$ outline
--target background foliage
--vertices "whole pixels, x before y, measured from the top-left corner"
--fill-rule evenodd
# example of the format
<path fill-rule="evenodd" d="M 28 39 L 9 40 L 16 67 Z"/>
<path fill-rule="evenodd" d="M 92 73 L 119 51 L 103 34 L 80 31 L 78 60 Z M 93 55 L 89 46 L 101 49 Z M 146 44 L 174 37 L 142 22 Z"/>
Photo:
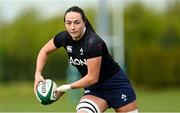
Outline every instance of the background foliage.
<path fill-rule="evenodd" d="M 124 12 L 125 28 L 125 36 L 126 68 L 130 79 L 136 84 L 140 86 L 157 87 L 163 87 L 180 86 L 180 65 L 180 25 L 179 21 L 180 15 L 180 2 L 176 1 L 178 2 L 169 6 L 166 11 L 160 12 L 144 7 L 141 3 L 137 2 L 133 3 L 125 8 Z M 59 15 L 58 17 L 54 17 L 49 19 L 42 19 L 38 11 L 34 9 L 30 9 L 20 14 L 14 21 L 8 23 L 2 18 L 0 22 L 0 81 L 3 82 L 29 80 L 33 81 L 34 77 L 35 65 L 37 55 L 41 47 L 57 33 L 62 30 L 64 30 L 63 15 Z M 68 65 L 67 60 L 67 55 L 63 49 L 61 49 L 56 52 L 50 55 L 44 70 L 44 74 L 46 78 L 59 79 L 63 80 L 66 76 L 66 69 Z M 93 26 L 95 26 L 93 17 L 97 15 L 93 9 L 87 9 L 86 13 Z"/>

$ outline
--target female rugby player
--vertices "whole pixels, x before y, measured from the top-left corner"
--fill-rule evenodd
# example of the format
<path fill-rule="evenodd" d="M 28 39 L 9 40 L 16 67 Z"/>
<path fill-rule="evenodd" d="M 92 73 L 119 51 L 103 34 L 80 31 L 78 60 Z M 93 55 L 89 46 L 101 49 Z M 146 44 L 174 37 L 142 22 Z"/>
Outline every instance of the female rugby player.
<path fill-rule="evenodd" d="M 99 113 L 103 112 L 109 108 L 113 108 L 117 112 L 137 113 L 138 112 L 135 92 L 126 74 L 117 63 L 113 60 L 108 51 L 107 47 L 105 43 L 96 33 L 89 22 L 85 15 L 83 10 L 77 6 L 73 6 L 66 11 L 64 16 L 64 20 L 66 31 L 60 32 L 46 44 L 42 47 L 38 55 L 36 65 L 34 89 L 36 88 L 38 82 L 45 80 L 41 74 L 45 63 L 49 53 L 50 53 L 62 47 L 66 50 L 69 57 L 69 60 L 72 65 L 76 67 L 82 76 L 82 78 L 70 84 L 61 85 L 57 88 L 57 92 L 66 92 L 71 89 L 84 88 L 84 93 L 79 103 L 76 108 L 77 113 Z"/>

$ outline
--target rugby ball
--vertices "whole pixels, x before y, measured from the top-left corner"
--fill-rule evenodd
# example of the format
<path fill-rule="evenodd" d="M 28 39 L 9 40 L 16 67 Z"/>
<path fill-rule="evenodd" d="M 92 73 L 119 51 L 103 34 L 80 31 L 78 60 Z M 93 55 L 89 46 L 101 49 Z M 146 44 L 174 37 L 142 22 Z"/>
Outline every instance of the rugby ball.
<path fill-rule="evenodd" d="M 45 81 L 41 82 L 38 83 L 37 87 L 36 96 L 38 100 L 39 100 L 41 104 L 46 105 L 50 104 L 54 102 L 58 99 L 54 92 L 57 88 L 57 86 L 55 82 L 54 81 L 50 79 L 46 79 Z"/>

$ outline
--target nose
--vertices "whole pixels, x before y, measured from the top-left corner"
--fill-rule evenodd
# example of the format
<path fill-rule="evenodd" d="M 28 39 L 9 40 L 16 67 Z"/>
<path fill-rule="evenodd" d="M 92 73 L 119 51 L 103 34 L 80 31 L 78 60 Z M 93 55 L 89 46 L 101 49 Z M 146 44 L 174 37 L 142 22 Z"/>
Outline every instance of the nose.
<path fill-rule="evenodd" d="M 74 30 L 75 28 L 74 24 L 72 23 L 70 27 L 71 30 Z"/>

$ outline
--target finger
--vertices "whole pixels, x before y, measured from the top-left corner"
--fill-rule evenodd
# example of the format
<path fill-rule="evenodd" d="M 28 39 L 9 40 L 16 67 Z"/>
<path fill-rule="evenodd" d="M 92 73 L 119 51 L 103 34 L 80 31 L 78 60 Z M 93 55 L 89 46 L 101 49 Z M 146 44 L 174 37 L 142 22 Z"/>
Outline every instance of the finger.
<path fill-rule="evenodd" d="M 59 86 L 56 90 L 56 91 L 61 92 L 61 86 Z"/>
<path fill-rule="evenodd" d="M 34 82 L 34 92 L 36 95 L 37 86 L 40 81 L 36 80 Z"/>
<path fill-rule="evenodd" d="M 57 91 L 54 91 L 55 96 L 58 98 L 59 98 L 66 92 L 60 92 L 56 90 Z"/>
<path fill-rule="evenodd" d="M 34 94 L 36 94 L 37 84 L 37 83 L 38 82 L 34 81 L 34 89 L 33 87 L 34 91 Z"/>

